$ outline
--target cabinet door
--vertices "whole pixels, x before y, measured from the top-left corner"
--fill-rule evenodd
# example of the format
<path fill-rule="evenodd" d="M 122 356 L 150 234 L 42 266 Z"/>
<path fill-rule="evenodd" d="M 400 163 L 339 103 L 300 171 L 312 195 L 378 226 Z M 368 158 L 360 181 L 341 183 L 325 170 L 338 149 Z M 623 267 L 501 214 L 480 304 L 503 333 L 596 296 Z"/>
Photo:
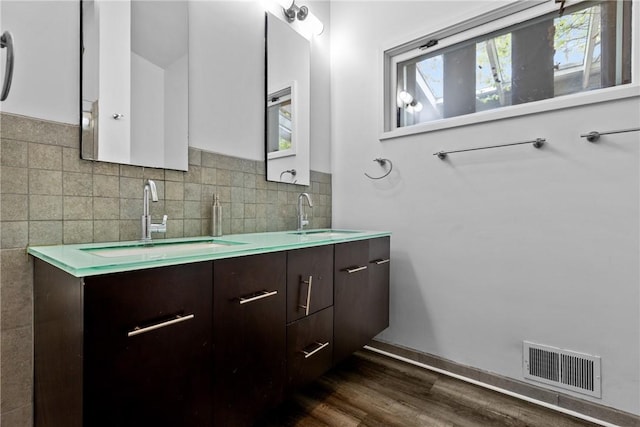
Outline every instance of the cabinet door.
<path fill-rule="evenodd" d="M 369 260 L 369 242 L 365 240 L 345 243 L 336 244 L 334 251 L 335 256 L 334 263 L 335 268 L 334 277 L 334 363 L 338 363 L 352 353 L 368 343 L 371 339 L 367 322 L 369 310 L 368 306 L 369 278 L 368 272 Z"/>
<path fill-rule="evenodd" d="M 333 245 L 329 245 L 288 251 L 287 256 L 287 322 L 289 323 L 333 305 Z"/>
<path fill-rule="evenodd" d="M 292 390 L 317 378 L 326 372 L 332 365 L 333 345 L 333 308 L 329 307 L 288 325 L 287 330 L 287 374 L 289 390 Z"/>
<path fill-rule="evenodd" d="M 212 262 L 206 262 L 85 278 L 84 292 L 85 341 L 84 426 L 172 426 L 176 425 L 209 426 L 211 421 L 210 403 L 211 393 L 211 346 Z"/>
<path fill-rule="evenodd" d="M 220 260 L 214 262 L 214 425 L 219 426 L 249 426 L 264 410 L 277 404 L 282 400 L 286 370 L 285 356 L 286 350 L 285 314 L 286 310 L 285 285 L 286 281 L 286 253 L 280 252 Z"/>
<path fill-rule="evenodd" d="M 369 240 L 369 290 L 368 297 L 369 301 L 367 305 L 369 311 L 367 325 L 369 329 L 367 333 L 369 336 L 374 337 L 389 326 L 389 286 L 390 264 L 390 237 L 382 237 Z"/>

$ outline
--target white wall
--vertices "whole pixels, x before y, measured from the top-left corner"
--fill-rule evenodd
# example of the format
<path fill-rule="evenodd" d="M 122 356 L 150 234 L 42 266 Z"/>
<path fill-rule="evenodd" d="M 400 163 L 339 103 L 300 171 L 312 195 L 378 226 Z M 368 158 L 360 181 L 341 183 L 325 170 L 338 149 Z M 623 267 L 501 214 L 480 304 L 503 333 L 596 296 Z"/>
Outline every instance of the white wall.
<path fill-rule="evenodd" d="M 185 55 L 169 66 L 165 71 L 164 94 L 165 92 L 165 108 L 164 135 L 165 133 L 164 156 L 165 164 L 169 168 L 173 167 L 177 168 L 188 163 L 188 154 L 183 148 L 185 139 L 188 139 L 188 111 L 184 112 L 185 108 L 188 110 L 188 95 L 189 91 L 188 70 L 188 56 Z"/>
<path fill-rule="evenodd" d="M 621 129 L 640 126 L 640 104 L 636 98 L 435 132 L 380 142 L 377 134 L 381 105 L 381 47 L 433 30 L 441 24 L 476 15 L 498 5 L 496 1 L 340 2 L 331 4 L 332 100 L 333 227 L 392 230 L 391 307 L 390 327 L 379 338 L 521 381 L 523 339 L 602 356 L 603 372 L 602 399 L 587 399 L 639 415 L 640 405 L 639 178 L 639 133 L 603 137 L 598 144 L 588 143 L 578 135 L 593 130 Z M 549 143 L 539 151 L 528 145 L 452 155 L 445 163 L 432 154 L 440 150 L 522 141 L 543 136 Z M 394 170 L 387 180 L 371 181 L 362 174 L 382 172 L 372 159 L 381 156 L 393 160 Z"/>
<path fill-rule="evenodd" d="M 264 4 L 260 1 L 228 1 L 208 0 L 190 2 L 189 144 L 195 147 L 249 159 L 264 159 Z M 16 64 L 11 94 L 0 106 L 1 111 L 65 123 L 78 124 L 79 117 L 79 2 L 68 0 L 26 1 L 17 0 L 2 0 L 0 4 L 0 17 L 3 30 L 11 30 L 16 40 Z M 308 2 L 313 12 L 325 21 L 325 32 L 317 43 L 312 43 L 312 96 L 316 96 L 312 103 L 311 112 L 314 117 L 311 124 L 311 166 L 315 171 L 330 172 L 329 55 L 329 2 Z"/>

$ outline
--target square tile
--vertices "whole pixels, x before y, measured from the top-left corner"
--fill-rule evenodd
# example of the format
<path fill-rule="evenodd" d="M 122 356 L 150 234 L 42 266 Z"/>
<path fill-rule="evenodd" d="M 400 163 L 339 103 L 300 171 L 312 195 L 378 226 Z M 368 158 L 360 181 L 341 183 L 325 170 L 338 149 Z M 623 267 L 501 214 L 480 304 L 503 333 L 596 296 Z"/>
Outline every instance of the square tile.
<path fill-rule="evenodd" d="M 62 171 L 62 147 L 54 145 L 49 145 L 33 143 L 29 143 L 28 153 L 29 159 L 29 167 L 32 168 L 54 170 Z"/>
<path fill-rule="evenodd" d="M 63 226 L 63 243 L 66 244 L 89 243 L 93 241 L 93 221 L 87 221 L 64 221 Z"/>
<path fill-rule="evenodd" d="M 62 219 L 63 205 L 63 200 L 62 196 L 52 195 L 29 195 L 29 220 L 58 220 Z"/>
<path fill-rule="evenodd" d="M 116 220 L 120 218 L 120 198 L 115 198 L 93 197 L 93 216 L 94 220 Z"/>
<path fill-rule="evenodd" d="M 88 160 L 84 160 L 80 158 L 80 150 L 75 148 L 63 147 L 62 156 L 63 168 L 62 166 L 63 171 L 75 172 L 84 173 L 89 173 L 89 174 L 93 172 L 93 162 Z"/>
<path fill-rule="evenodd" d="M 120 240 L 119 220 L 100 220 L 94 222 L 93 226 L 94 242 L 115 242 Z"/>
<path fill-rule="evenodd" d="M 62 195 L 62 172 L 60 171 L 33 169 L 29 169 L 29 194 L 32 195 L 36 194 L 45 195 Z"/>
<path fill-rule="evenodd" d="M 120 178 L 117 176 L 109 175 L 105 175 L 93 174 L 93 195 L 97 197 L 120 197 Z"/>
<path fill-rule="evenodd" d="M 0 221 L 26 221 L 28 218 L 28 195 L 2 194 L 0 201 Z"/>
<path fill-rule="evenodd" d="M 2 249 L 21 248 L 26 248 L 28 241 L 28 221 L 3 221 L 0 225 L 0 246 Z"/>
<path fill-rule="evenodd" d="M 3 166 L 0 171 L 0 191 L 5 194 L 28 194 L 28 169 L 15 167 Z"/>
<path fill-rule="evenodd" d="M 23 247 L 20 249 L 4 250 L 0 251 L 1 275 L 2 284 L 0 288 L 1 317 L 0 324 L 4 330 L 32 325 L 33 305 L 33 274 L 31 258 L 26 253 Z"/>
<path fill-rule="evenodd" d="M 63 220 L 89 220 L 93 219 L 93 197 L 69 196 L 63 196 Z"/>
<path fill-rule="evenodd" d="M 25 142 L 8 139 L 0 139 L 0 163 L 2 166 L 23 167 L 28 167 L 28 146 Z"/>
<path fill-rule="evenodd" d="M 33 221 L 29 221 L 29 246 L 48 245 L 58 245 L 63 243 L 63 221 L 60 220 L 56 221 Z"/>
<path fill-rule="evenodd" d="M 63 172 L 62 178 L 63 184 L 63 195 L 80 196 L 93 196 L 93 175 L 89 173 L 67 172 Z"/>

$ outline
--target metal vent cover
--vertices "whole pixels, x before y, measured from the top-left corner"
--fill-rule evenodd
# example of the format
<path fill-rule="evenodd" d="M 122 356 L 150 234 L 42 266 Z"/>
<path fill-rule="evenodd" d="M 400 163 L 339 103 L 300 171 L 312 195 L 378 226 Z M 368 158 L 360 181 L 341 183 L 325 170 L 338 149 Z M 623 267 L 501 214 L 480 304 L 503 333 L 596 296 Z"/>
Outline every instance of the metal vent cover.
<path fill-rule="evenodd" d="M 600 357 L 533 343 L 524 340 L 523 353 L 523 374 L 524 378 L 595 397 L 601 398 L 601 361 Z"/>

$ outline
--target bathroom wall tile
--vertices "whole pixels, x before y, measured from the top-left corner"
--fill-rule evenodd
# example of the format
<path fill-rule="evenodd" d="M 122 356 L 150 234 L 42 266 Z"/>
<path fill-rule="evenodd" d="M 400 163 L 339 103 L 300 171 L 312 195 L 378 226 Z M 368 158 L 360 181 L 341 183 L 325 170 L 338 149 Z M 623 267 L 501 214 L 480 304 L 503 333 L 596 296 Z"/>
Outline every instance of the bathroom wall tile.
<path fill-rule="evenodd" d="M 181 182 L 165 181 L 165 200 L 184 200 L 184 184 Z"/>
<path fill-rule="evenodd" d="M 152 217 L 152 223 L 158 223 L 162 222 L 163 215 L 167 214 L 166 209 L 165 201 L 161 199 L 157 202 L 150 203 L 150 213 Z M 140 218 L 143 210 L 141 201 L 137 201 L 139 205 L 138 210 L 137 218 Z M 158 234 L 159 238 L 164 236 L 162 234 Z"/>
<path fill-rule="evenodd" d="M 3 221 L 0 225 L 0 246 L 2 249 L 17 248 L 23 248 L 27 246 L 28 238 L 28 221 Z"/>
<path fill-rule="evenodd" d="M 2 363 L 0 366 L 0 387 L 2 391 L 0 405 L 1 412 L 5 413 L 31 404 L 32 394 L 33 389 L 32 384 L 32 347 L 33 339 L 31 326 L 6 330 L 2 330 L 1 335 L 0 352 Z"/>
<path fill-rule="evenodd" d="M 197 219 L 201 218 L 201 201 L 184 201 L 184 219 Z"/>
<path fill-rule="evenodd" d="M 120 211 L 119 218 L 124 220 L 126 219 L 130 220 L 139 219 L 141 216 L 143 207 L 142 200 L 134 199 L 120 199 Z"/>
<path fill-rule="evenodd" d="M 256 188 L 256 175 L 253 173 L 244 173 L 244 187 L 247 188 L 252 188 L 252 189 Z"/>
<path fill-rule="evenodd" d="M 205 151 L 201 151 L 201 166 L 206 167 L 213 168 L 217 168 L 218 166 L 218 155 L 215 153 Z"/>
<path fill-rule="evenodd" d="M 288 192 L 279 190 L 277 193 L 277 204 L 284 204 L 282 205 L 289 203 L 289 197 Z"/>
<path fill-rule="evenodd" d="M 243 194 L 243 199 L 245 203 L 256 203 L 256 189 L 254 188 L 244 188 Z"/>
<path fill-rule="evenodd" d="M 202 235 L 201 220 L 199 219 L 184 219 L 184 237 L 196 237 Z"/>
<path fill-rule="evenodd" d="M 184 219 L 184 202 L 176 200 L 166 200 L 165 203 L 165 214 L 168 214 L 169 220 L 178 219 Z"/>
<path fill-rule="evenodd" d="M 217 182 L 217 169 L 207 167 L 203 167 L 201 170 L 201 176 L 203 185 L 204 184 L 215 185 Z"/>
<path fill-rule="evenodd" d="M 0 164 L 4 166 L 23 167 L 28 167 L 28 146 L 25 142 L 8 139 L 2 139 L 0 142 Z"/>
<path fill-rule="evenodd" d="M 84 160 L 80 158 L 80 150 L 76 148 L 63 147 L 62 156 L 63 168 L 62 166 L 63 171 L 86 173 L 93 173 L 93 161 Z"/>
<path fill-rule="evenodd" d="M 231 218 L 234 219 L 243 219 L 244 217 L 244 203 L 238 202 L 240 203 L 233 203 L 232 201 L 231 206 Z"/>
<path fill-rule="evenodd" d="M 258 176 L 263 177 L 266 175 L 266 166 L 264 161 L 256 161 L 255 164 L 255 172 Z"/>
<path fill-rule="evenodd" d="M 164 169 L 154 168 L 144 167 L 143 170 L 143 178 L 146 179 L 159 180 L 164 181 L 165 179 L 165 171 Z"/>
<path fill-rule="evenodd" d="M 0 201 L 0 221 L 24 221 L 28 219 L 28 195 L 2 194 Z"/>
<path fill-rule="evenodd" d="M 62 171 L 57 171 L 34 169 L 29 169 L 29 194 L 31 195 L 35 194 L 48 195 L 62 195 Z"/>
<path fill-rule="evenodd" d="M 29 221 L 29 246 L 48 245 L 53 245 L 62 244 L 63 240 L 63 221 L 33 221 Z"/>
<path fill-rule="evenodd" d="M 243 228 L 243 232 L 246 233 L 251 233 L 256 232 L 256 219 L 254 218 L 245 218 Z"/>
<path fill-rule="evenodd" d="M 202 196 L 201 195 L 202 191 L 201 190 L 201 184 L 191 183 L 184 183 L 184 200 L 195 201 L 200 201 Z"/>
<path fill-rule="evenodd" d="M 63 205 L 62 200 L 62 196 L 52 195 L 29 195 L 29 220 L 58 220 L 62 219 Z"/>
<path fill-rule="evenodd" d="M 278 201 L 278 196 L 279 198 L 278 191 L 276 190 L 267 190 L 267 203 L 276 204 Z"/>
<path fill-rule="evenodd" d="M 93 174 L 93 195 L 97 197 L 120 197 L 120 178 L 117 176 Z"/>
<path fill-rule="evenodd" d="M 209 219 L 202 219 L 201 222 L 201 229 L 202 235 L 207 236 L 211 236 L 212 234 L 212 229 L 211 220 Z"/>
<path fill-rule="evenodd" d="M 67 172 L 63 172 L 62 176 L 63 186 L 63 195 L 82 196 L 93 196 L 93 175 L 89 173 Z"/>
<path fill-rule="evenodd" d="M 94 174 L 103 175 L 112 175 L 119 176 L 120 172 L 120 165 L 114 163 L 100 162 L 95 162 L 93 168 L 94 170 Z"/>
<path fill-rule="evenodd" d="M 266 189 L 256 189 L 256 203 L 268 203 L 268 193 Z"/>
<path fill-rule="evenodd" d="M 202 151 L 195 148 L 189 147 L 188 152 L 188 164 L 191 165 L 195 165 L 200 166 L 202 163 Z M 191 167 L 188 168 L 191 169 Z"/>
<path fill-rule="evenodd" d="M 133 198 L 137 199 L 142 200 L 142 196 L 144 187 L 143 180 L 142 178 L 138 178 L 120 177 L 120 198 Z"/>
<path fill-rule="evenodd" d="M 223 235 L 227 235 L 231 234 L 231 219 L 223 219 L 222 224 L 223 231 Z"/>
<path fill-rule="evenodd" d="M 255 204 L 245 203 L 244 206 L 244 213 L 243 215 L 245 219 L 255 219 L 256 217 L 256 206 Z"/>
<path fill-rule="evenodd" d="M 93 221 L 63 221 L 63 244 L 69 244 L 91 242 L 93 241 Z"/>
<path fill-rule="evenodd" d="M 186 183 L 202 183 L 202 168 L 199 166 L 195 166 L 195 165 L 189 167 L 189 171 L 185 172 L 184 177 L 185 184 Z"/>
<path fill-rule="evenodd" d="M 239 171 L 232 171 L 231 174 L 231 186 L 234 187 L 244 187 L 244 173 L 243 173 Z"/>
<path fill-rule="evenodd" d="M 259 189 L 266 190 L 267 188 L 267 182 L 263 175 L 258 174 L 256 180 L 256 188 Z"/>
<path fill-rule="evenodd" d="M 0 181 L 1 179 L 0 191 L 5 194 L 28 194 L 28 168 L 22 168 L 3 166 L 0 171 Z"/>
<path fill-rule="evenodd" d="M 183 230 L 184 228 L 184 220 L 170 217 L 167 223 L 167 229 L 166 238 L 177 238 L 185 236 Z"/>
<path fill-rule="evenodd" d="M 259 203 L 255 205 L 256 207 L 256 218 L 266 218 L 267 216 L 267 206 L 269 206 L 265 203 Z"/>
<path fill-rule="evenodd" d="M 220 202 L 223 204 L 223 209 L 225 205 L 231 203 L 231 187 L 225 186 L 219 186 L 219 184 L 216 188 L 215 192 L 219 197 Z"/>
<path fill-rule="evenodd" d="M 140 166 L 126 165 L 120 165 L 120 173 L 119 173 L 121 177 L 140 178 L 142 179 L 144 175 L 144 168 Z"/>
<path fill-rule="evenodd" d="M 216 172 L 216 181 L 217 185 L 222 186 L 231 186 L 231 173 L 229 170 L 223 169 L 217 169 Z"/>
<path fill-rule="evenodd" d="M 78 126 L 53 122 L 4 113 L 0 117 L 1 123 L 0 130 L 3 137 L 13 139 L 39 143 L 75 147 L 79 147 Z"/>
<path fill-rule="evenodd" d="M 240 170 L 246 173 L 256 174 L 256 163 L 254 160 L 246 159 L 239 159 L 240 161 Z"/>
<path fill-rule="evenodd" d="M 243 233 L 244 231 L 244 219 L 240 218 L 236 219 L 231 219 L 231 234 L 236 234 Z"/>
<path fill-rule="evenodd" d="M 165 179 L 166 181 L 170 181 L 183 182 L 184 178 L 185 172 L 179 171 L 169 170 L 165 170 Z"/>
<path fill-rule="evenodd" d="M 69 196 L 63 196 L 63 220 L 89 220 L 93 219 L 93 197 Z"/>
<path fill-rule="evenodd" d="M 316 194 L 319 194 L 320 192 L 320 183 L 318 182 L 311 182 L 311 191 Z"/>
<path fill-rule="evenodd" d="M 22 407 L 0 414 L 0 425 L 11 427 L 33 427 L 33 409 L 32 405 L 27 405 Z"/>
<path fill-rule="evenodd" d="M 55 170 L 62 170 L 62 147 L 59 146 L 29 143 L 28 151 L 29 161 L 29 168 Z"/>
<path fill-rule="evenodd" d="M 119 220 L 101 220 L 93 222 L 93 238 L 94 242 L 107 242 L 118 241 L 120 240 L 119 229 Z"/>
<path fill-rule="evenodd" d="M 141 235 L 141 230 L 140 219 L 136 220 L 119 220 L 120 239 L 121 241 L 136 240 L 140 239 Z"/>
<path fill-rule="evenodd" d="M 94 220 L 114 220 L 119 219 L 120 213 L 120 198 L 93 197 L 93 216 Z"/>
<path fill-rule="evenodd" d="M 256 221 L 256 232 L 266 232 L 267 230 L 267 222 L 266 218 L 257 218 Z"/>
<path fill-rule="evenodd" d="M 2 273 L 2 286 L 0 287 L 1 323 L 3 330 L 18 328 L 31 325 L 33 318 L 33 272 L 31 260 L 24 248 L 19 249 L 7 249 L 0 251 L 0 262 Z"/>

